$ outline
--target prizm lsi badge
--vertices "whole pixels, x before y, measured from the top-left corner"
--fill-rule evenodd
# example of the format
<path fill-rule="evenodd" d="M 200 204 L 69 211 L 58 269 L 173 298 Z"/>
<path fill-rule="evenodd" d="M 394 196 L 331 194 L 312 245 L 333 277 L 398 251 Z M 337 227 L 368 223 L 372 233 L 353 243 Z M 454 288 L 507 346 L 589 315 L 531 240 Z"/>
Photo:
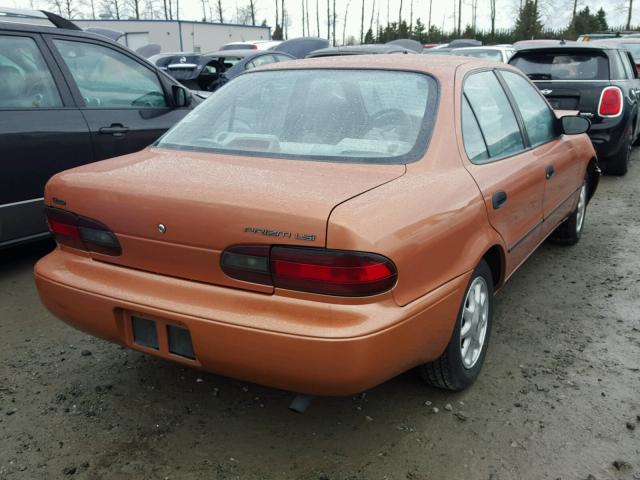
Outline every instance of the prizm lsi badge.
<path fill-rule="evenodd" d="M 250 233 L 258 235 L 281 238 L 292 238 L 297 240 L 306 241 L 316 241 L 316 235 L 312 234 L 307 234 L 284 231 L 252 227 L 245 227 L 244 230 L 245 233 Z"/>

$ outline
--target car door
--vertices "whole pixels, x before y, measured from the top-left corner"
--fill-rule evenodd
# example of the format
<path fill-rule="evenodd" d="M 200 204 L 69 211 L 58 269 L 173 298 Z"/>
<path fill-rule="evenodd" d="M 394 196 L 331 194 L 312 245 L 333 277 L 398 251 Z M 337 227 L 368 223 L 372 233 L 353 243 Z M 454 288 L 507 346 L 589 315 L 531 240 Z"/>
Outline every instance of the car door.
<path fill-rule="evenodd" d="M 81 105 L 81 110 L 90 128 L 95 158 L 99 160 L 133 152 L 143 149 L 154 141 L 188 112 L 188 108 L 171 108 L 169 98 L 169 92 L 165 92 L 156 70 L 146 62 L 125 51 L 109 44 L 82 38 L 51 36 L 51 46 L 72 87 L 72 91 Z"/>
<path fill-rule="evenodd" d="M 77 107 L 41 36 L 37 34 L 3 31 L 0 35 L 0 236 L 0 247 L 26 240 L 48 235 L 43 206 L 43 193 L 45 184 L 51 176 L 60 171 L 93 161 L 87 124 Z"/>
<path fill-rule="evenodd" d="M 483 196 L 490 223 L 501 236 L 506 246 L 506 275 L 510 275 L 528 256 L 543 238 L 542 228 L 545 173 L 545 159 L 528 148 L 522 128 L 501 81 L 493 70 L 471 72 L 464 78 L 461 112 L 461 130 L 464 147 L 468 161 L 465 166 L 476 182 Z"/>
<path fill-rule="evenodd" d="M 638 74 L 636 70 L 633 58 L 629 52 L 625 50 L 617 50 L 612 53 L 619 55 L 620 60 L 623 68 L 622 79 L 615 82 L 615 85 L 619 86 L 623 91 L 625 98 L 626 107 L 633 112 L 630 118 L 635 118 L 635 123 L 633 126 L 636 139 L 640 133 L 640 115 L 636 115 L 638 108 L 638 104 L 640 93 L 640 80 L 638 80 Z"/>
<path fill-rule="evenodd" d="M 537 88 L 521 75 L 512 71 L 500 70 L 499 74 L 511 95 L 512 100 L 524 126 L 525 133 L 532 154 L 538 157 L 543 162 L 545 174 L 543 208 L 543 233 L 547 236 L 570 213 L 579 188 L 581 184 L 581 162 L 574 143 L 563 135 L 559 135 L 557 118 Z"/>

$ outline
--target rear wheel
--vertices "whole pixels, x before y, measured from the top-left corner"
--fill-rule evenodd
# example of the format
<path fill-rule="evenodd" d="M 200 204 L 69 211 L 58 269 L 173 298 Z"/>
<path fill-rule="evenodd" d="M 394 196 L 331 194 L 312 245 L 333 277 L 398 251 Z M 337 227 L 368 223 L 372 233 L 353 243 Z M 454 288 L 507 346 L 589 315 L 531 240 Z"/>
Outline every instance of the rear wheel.
<path fill-rule="evenodd" d="M 575 244 L 579 241 L 584 226 L 584 222 L 586 214 L 586 210 L 588 198 L 587 191 L 587 183 L 586 179 L 583 183 L 579 193 L 578 203 L 573 213 L 561 224 L 560 224 L 552 234 L 551 239 L 556 242 L 571 245 Z"/>
<path fill-rule="evenodd" d="M 617 154 L 607 159 L 605 163 L 605 173 L 613 175 L 617 175 L 621 176 L 627 174 L 632 148 L 632 133 L 630 132 L 624 142 Z"/>
<path fill-rule="evenodd" d="M 474 271 L 464 294 L 462 303 L 450 342 L 441 357 L 434 361 L 420 366 L 419 372 L 424 381 L 433 386 L 455 391 L 463 390 L 472 384 L 478 376 L 485 358 L 491 330 L 493 311 L 493 280 L 490 268 L 483 258 Z"/>

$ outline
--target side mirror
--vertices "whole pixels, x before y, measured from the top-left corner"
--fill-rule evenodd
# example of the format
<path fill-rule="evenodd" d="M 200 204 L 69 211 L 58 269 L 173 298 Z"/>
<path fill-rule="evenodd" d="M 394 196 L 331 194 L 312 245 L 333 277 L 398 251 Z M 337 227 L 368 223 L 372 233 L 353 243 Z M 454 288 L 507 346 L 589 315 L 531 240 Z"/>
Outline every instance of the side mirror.
<path fill-rule="evenodd" d="M 584 117 L 578 116 L 564 116 L 559 120 L 561 120 L 562 132 L 567 135 L 575 135 L 585 133 L 589 131 L 591 124 L 590 120 Z"/>
<path fill-rule="evenodd" d="M 172 93 L 174 101 L 175 108 L 185 107 L 189 106 L 192 100 L 192 96 L 190 92 L 184 87 L 177 85 L 172 85 Z"/>

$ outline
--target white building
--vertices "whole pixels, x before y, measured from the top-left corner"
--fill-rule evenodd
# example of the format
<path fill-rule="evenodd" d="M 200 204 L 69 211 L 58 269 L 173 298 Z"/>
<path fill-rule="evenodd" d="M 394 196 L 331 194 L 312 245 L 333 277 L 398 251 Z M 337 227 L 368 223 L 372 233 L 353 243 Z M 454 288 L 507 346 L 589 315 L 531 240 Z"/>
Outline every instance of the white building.
<path fill-rule="evenodd" d="M 133 50 L 148 44 L 159 44 L 162 52 L 208 52 L 216 50 L 224 44 L 235 41 L 270 40 L 271 36 L 271 31 L 270 27 L 175 20 L 77 20 L 72 21 L 81 28 L 96 27 L 119 31 L 125 34 L 118 41 Z"/>

